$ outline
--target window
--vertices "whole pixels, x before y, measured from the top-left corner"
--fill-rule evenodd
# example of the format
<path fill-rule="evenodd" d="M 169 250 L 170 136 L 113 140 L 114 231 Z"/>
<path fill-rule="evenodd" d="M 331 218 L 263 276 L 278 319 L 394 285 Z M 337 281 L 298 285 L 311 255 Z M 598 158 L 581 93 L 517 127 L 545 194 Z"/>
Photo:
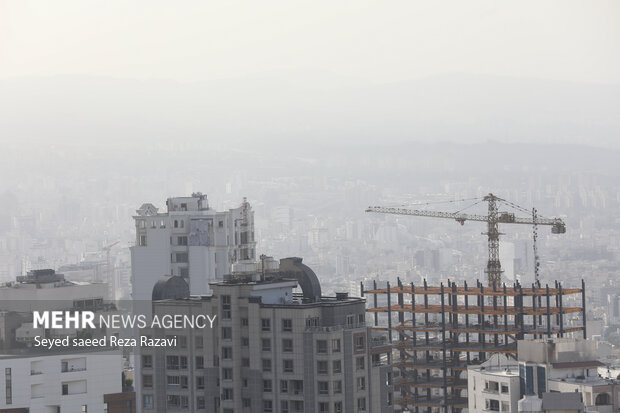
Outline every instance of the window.
<path fill-rule="evenodd" d="M 203 341 L 203 337 L 201 336 L 196 336 L 194 339 L 195 343 L 195 347 L 198 349 L 202 349 L 204 344 Z"/>
<path fill-rule="evenodd" d="M 341 343 L 340 339 L 333 339 L 332 342 L 332 352 L 335 353 L 340 353 L 341 351 Z"/>
<path fill-rule="evenodd" d="M 143 388 L 152 388 L 153 384 L 153 379 L 152 375 L 143 375 L 142 379 L 143 381 Z"/>
<path fill-rule="evenodd" d="M 329 385 L 327 381 L 319 381 L 318 384 L 318 391 L 319 395 L 329 395 Z"/>
<path fill-rule="evenodd" d="M 152 356 L 150 355 L 143 355 L 142 358 L 142 367 L 145 368 L 152 368 Z"/>
<path fill-rule="evenodd" d="M 174 220 L 174 228 L 178 228 L 178 220 Z"/>
<path fill-rule="evenodd" d="M 168 395 L 167 398 L 167 406 L 171 408 L 175 408 L 180 407 L 181 403 L 180 396 L 178 395 Z"/>
<path fill-rule="evenodd" d="M 288 381 L 286 380 L 280 380 L 280 393 L 288 393 Z"/>
<path fill-rule="evenodd" d="M 485 406 L 486 410 L 495 411 L 499 411 L 500 407 L 500 405 L 499 400 L 491 399 L 486 399 L 485 402 Z"/>
<path fill-rule="evenodd" d="M 222 340 L 232 340 L 232 328 L 230 327 L 223 327 L 221 328 L 222 336 Z"/>
<path fill-rule="evenodd" d="M 263 392 L 266 393 L 271 393 L 272 391 L 272 380 L 263 380 Z"/>
<path fill-rule="evenodd" d="M 328 366 L 327 361 L 317 361 L 317 374 L 328 374 Z"/>
<path fill-rule="evenodd" d="M 354 325 L 355 323 L 355 316 L 351 314 L 346 316 L 346 321 L 347 325 Z"/>
<path fill-rule="evenodd" d="M 204 357 L 202 356 L 196 356 L 195 360 L 196 368 L 197 369 L 204 369 Z"/>
<path fill-rule="evenodd" d="M 289 402 L 285 400 L 286 401 L 281 401 L 280 407 L 281 405 L 280 412 L 281 413 L 289 413 Z"/>
<path fill-rule="evenodd" d="M 187 336 L 182 335 L 178 335 L 180 336 L 177 336 L 180 349 L 181 348 L 187 348 Z"/>
<path fill-rule="evenodd" d="M 170 356 L 170 355 L 166 357 L 166 365 L 167 369 L 172 370 L 178 370 L 179 368 L 179 356 Z"/>
<path fill-rule="evenodd" d="M 501 383 L 501 393 L 508 393 L 509 391 L 508 385 L 504 383 Z"/>
<path fill-rule="evenodd" d="M 232 314 L 231 313 L 231 296 L 229 295 L 222 295 L 221 297 L 222 315 L 222 319 L 227 319 L 225 320 L 231 319 Z"/>
<path fill-rule="evenodd" d="M 365 349 L 365 335 L 361 334 L 355 336 L 355 350 L 357 351 L 361 351 Z"/>
<path fill-rule="evenodd" d="M 241 326 L 245 327 L 249 326 L 249 322 L 248 318 L 241 318 Z"/>
<path fill-rule="evenodd" d="M 296 400 L 296 401 L 291 402 L 293 403 L 293 411 L 298 412 L 303 412 L 304 410 L 304 403 L 305 402 Z"/>
<path fill-rule="evenodd" d="M 231 388 L 224 388 L 222 391 L 222 400 L 232 400 L 233 398 L 233 389 Z"/>
<path fill-rule="evenodd" d="M 222 371 L 222 379 L 225 380 L 233 380 L 233 369 L 231 368 L 223 368 Z"/>
<path fill-rule="evenodd" d="M 292 319 L 282 319 L 282 331 L 285 332 L 292 332 L 293 327 L 292 324 Z"/>
<path fill-rule="evenodd" d="M 542 366 L 537 366 L 537 389 L 539 397 L 542 397 L 542 394 L 547 391 L 546 388 L 546 368 Z"/>
<path fill-rule="evenodd" d="M 139 246 L 147 246 L 147 240 L 146 235 L 140 235 L 139 238 L 139 243 L 138 241 Z"/>
<path fill-rule="evenodd" d="M 366 399 L 364 398 L 358 398 L 357 402 L 358 408 L 358 410 L 366 410 Z"/>
<path fill-rule="evenodd" d="M 218 227 L 221 228 L 223 228 L 224 224 L 224 221 L 220 220 L 218 223 Z"/>
<path fill-rule="evenodd" d="M 179 386 L 180 384 L 180 377 L 178 376 L 167 376 L 167 385 L 170 386 Z"/>
<path fill-rule="evenodd" d="M 271 350 L 271 340 L 269 339 L 262 339 L 262 351 L 265 352 L 270 352 Z"/>
<path fill-rule="evenodd" d="M 251 406 L 251 399 L 247 398 L 243 398 L 242 401 L 242 406 L 245 408 L 250 408 Z"/>
<path fill-rule="evenodd" d="M 364 370 L 365 368 L 365 357 L 363 356 L 356 358 L 356 370 Z"/>
<path fill-rule="evenodd" d="M 185 370 L 186 370 L 188 366 L 187 357 L 188 356 L 181 356 L 179 357 L 180 363 L 180 369 Z"/>
<path fill-rule="evenodd" d="M 357 389 L 358 391 L 363 390 L 365 390 L 365 377 L 358 377 L 356 382 L 357 384 Z"/>
<path fill-rule="evenodd" d="M 107 402 L 104 402 L 104 406 L 103 413 L 109 413 L 109 407 Z"/>
<path fill-rule="evenodd" d="M 293 340 L 291 339 L 283 339 L 282 342 L 282 351 L 286 353 L 294 352 L 293 351 Z"/>
<path fill-rule="evenodd" d="M 6 404 L 12 404 L 12 372 L 11 368 L 5 368 L 5 388 Z M 63 385 L 63 390 L 64 392 L 64 386 L 66 385 Z M 64 393 L 62 394 L 68 394 L 68 392 L 66 393 L 62 392 Z"/>
<path fill-rule="evenodd" d="M 205 388 L 205 381 L 203 376 L 197 376 L 196 379 L 196 388 L 199 390 L 201 390 Z"/>
<path fill-rule="evenodd" d="M 175 259 L 174 262 L 179 263 L 187 263 L 188 261 L 188 254 L 186 253 L 175 253 L 174 256 Z"/>
<path fill-rule="evenodd" d="M 316 327 L 320 326 L 320 318 L 318 317 L 308 317 L 306 320 L 306 327 Z"/>
<path fill-rule="evenodd" d="M 182 246 L 187 246 L 188 244 L 188 237 L 186 236 L 181 236 L 177 237 L 177 245 Z"/>
<path fill-rule="evenodd" d="M 179 269 L 179 276 L 183 277 L 184 278 L 188 278 L 189 276 L 189 269 L 186 267 L 182 267 L 180 268 Z"/>
<path fill-rule="evenodd" d="M 333 382 L 333 393 L 336 394 L 341 394 L 342 392 L 342 381 L 338 380 Z"/>
<path fill-rule="evenodd" d="M 262 371 L 265 372 L 271 372 L 271 359 L 263 359 L 262 362 Z"/>
<path fill-rule="evenodd" d="M 317 340 L 316 345 L 317 343 L 317 354 L 327 354 L 327 341 L 325 340 Z"/>
<path fill-rule="evenodd" d="M 320 402 L 319 405 L 319 413 L 328 413 L 329 411 L 329 403 L 324 402 Z"/>
<path fill-rule="evenodd" d="M 203 396 L 197 396 L 196 401 L 197 409 L 202 410 L 203 410 L 206 408 L 206 404 L 205 397 Z"/>
<path fill-rule="evenodd" d="M 188 377 L 186 376 L 180 376 L 180 384 L 182 389 L 187 389 L 188 387 Z"/>
<path fill-rule="evenodd" d="M 143 408 L 148 409 L 153 409 L 154 405 L 154 402 L 153 395 L 143 395 Z"/>
<path fill-rule="evenodd" d="M 241 346 L 244 347 L 249 347 L 249 338 L 247 337 L 242 337 L 241 340 Z"/>
<path fill-rule="evenodd" d="M 263 403 L 263 412 L 266 413 L 272 413 L 273 411 L 273 404 L 271 400 L 264 400 Z"/>
<path fill-rule="evenodd" d="M 263 318 L 261 321 L 262 331 L 271 331 L 270 319 Z"/>
<path fill-rule="evenodd" d="M 88 410 L 87 405 L 82 405 L 81 411 L 83 412 L 81 413 L 88 413 L 87 410 Z"/>
<path fill-rule="evenodd" d="M 338 374 L 336 373 L 341 373 L 342 370 L 341 365 L 342 365 L 341 360 L 334 360 L 332 363 L 332 367 L 333 373 Z"/>
<path fill-rule="evenodd" d="M 230 347 L 222 347 L 222 359 L 225 360 L 231 360 L 232 358 L 232 348 Z"/>
<path fill-rule="evenodd" d="M 389 392 L 387 394 L 387 400 L 386 402 L 388 406 L 392 406 L 393 404 L 393 393 Z M 509 409 L 505 410 L 508 411 Z"/>
<path fill-rule="evenodd" d="M 68 395 L 69 393 L 69 387 L 67 383 L 63 383 L 61 387 L 62 395 Z"/>
<path fill-rule="evenodd" d="M 293 360 L 289 359 L 285 359 L 284 361 L 283 359 L 283 372 L 286 373 L 293 373 L 294 369 L 294 367 Z"/>
<path fill-rule="evenodd" d="M 334 413 L 343 413 L 343 407 L 342 402 L 339 401 L 334 403 Z"/>

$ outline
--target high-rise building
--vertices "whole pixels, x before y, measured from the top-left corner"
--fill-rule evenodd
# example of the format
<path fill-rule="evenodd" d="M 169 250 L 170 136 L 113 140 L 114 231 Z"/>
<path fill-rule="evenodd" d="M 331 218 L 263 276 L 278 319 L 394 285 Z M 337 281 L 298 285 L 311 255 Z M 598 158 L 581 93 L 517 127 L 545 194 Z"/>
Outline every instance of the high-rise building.
<path fill-rule="evenodd" d="M 365 323 L 365 299 L 352 297 L 345 293 L 330 297 L 322 296 L 320 284 L 314 272 L 298 258 L 285 258 L 278 262 L 263 256 L 260 261 L 235 264 L 232 273 L 222 281 L 211 283 L 212 295 L 154 301 L 154 315 L 190 315 L 209 314 L 217 316 L 215 328 L 178 330 L 143 330 L 140 334 L 155 337 L 176 336 L 178 346 L 171 348 L 142 347 L 137 375 L 142 412 L 188 410 L 194 412 L 241 413 L 258 413 L 329 412 L 334 413 L 393 412 L 393 379 L 389 356 L 391 348 L 383 337 L 373 337 L 371 328 Z M 156 287 L 153 299 L 165 297 L 169 289 Z M 301 293 L 294 292 L 297 287 L 301 287 Z"/>
<path fill-rule="evenodd" d="M 241 205 L 237 208 L 219 212 L 209 207 L 206 195 L 195 193 L 188 197 L 180 197 L 170 198 L 166 201 L 167 211 L 161 214 L 152 204 L 142 204 L 134 217 L 136 228 L 136 244 L 131 249 L 132 273 L 132 296 L 134 300 L 151 300 L 153 288 L 160 277 L 168 275 L 183 277 L 189 285 L 191 294 L 206 294 L 210 292 L 209 283 L 223 279 L 224 274 L 229 274 L 233 261 L 255 259 L 254 225 L 253 212 L 249 203 L 244 199 Z"/>

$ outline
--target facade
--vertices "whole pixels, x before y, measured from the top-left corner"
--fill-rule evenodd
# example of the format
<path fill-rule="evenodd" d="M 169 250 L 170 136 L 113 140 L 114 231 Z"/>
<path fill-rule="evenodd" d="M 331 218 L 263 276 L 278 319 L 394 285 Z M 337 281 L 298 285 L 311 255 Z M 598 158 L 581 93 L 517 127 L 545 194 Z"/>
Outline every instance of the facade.
<path fill-rule="evenodd" d="M 143 348 L 140 359 L 139 402 L 143 412 L 178 411 L 233 413 L 274 413 L 313 412 L 330 413 L 393 412 L 392 368 L 388 358 L 391 349 L 386 340 L 375 338 L 365 321 L 365 299 L 349 297 L 345 292 L 333 297 L 323 297 L 316 274 L 297 258 L 281 259 L 280 264 L 263 256 L 259 263 L 242 263 L 234 266 L 233 274 L 222 281 L 211 283 L 212 295 L 160 301 L 154 304 L 154 314 L 217 314 L 217 323 L 213 329 L 202 329 L 154 331 L 148 330 L 141 332 L 153 336 L 176 335 L 180 340 L 177 348 L 166 350 Z M 302 295 L 293 291 L 301 286 Z"/>
<path fill-rule="evenodd" d="M 105 412 L 104 394 L 121 392 L 122 356 L 117 352 L 90 352 L 78 353 L 80 352 L 19 356 L 0 356 L 0 370 L 3 375 L 3 390 L 0 395 L 0 411 L 27 411 L 41 413 L 76 412 Z"/>
<path fill-rule="evenodd" d="M 189 283 L 191 294 L 206 294 L 210 292 L 209 283 L 223 279 L 224 274 L 229 274 L 232 262 L 255 259 L 254 225 L 253 212 L 249 204 L 245 199 L 240 207 L 219 212 L 209 208 L 206 195 L 196 193 L 189 197 L 170 198 L 166 201 L 167 211 L 161 214 L 152 204 L 142 204 L 134 218 L 136 226 L 136 244 L 131 249 L 132 275 L 132 296 L 134 300 L 150 301 L 153 287 L 160 277 L 167 275 L 183 277 Z"/>
<path fill-rule="evenodd" d="M 495 354 L 482 364 L 468 367 L 467 373 L 468 387 L 468 401 L 469 413 L 481 413 L 491 411 L 517 413 L 520 394 L 519 367 L 515 360 L 506 357 L 498 354 Z"/>

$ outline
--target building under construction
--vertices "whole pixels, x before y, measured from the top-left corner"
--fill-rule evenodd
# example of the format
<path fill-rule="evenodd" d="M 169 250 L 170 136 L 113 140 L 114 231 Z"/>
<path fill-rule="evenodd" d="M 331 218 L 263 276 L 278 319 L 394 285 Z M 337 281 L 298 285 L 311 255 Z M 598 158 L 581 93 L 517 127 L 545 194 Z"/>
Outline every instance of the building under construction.
<path fill-rule="evenodd" d="M 459 285 L 451 281 L 437 286 L 405 284 L 398 279 L 397 285 L 386 284 L 379 287 L 375 281 L 370 289 L 361 284 L 362 295 L 367 297 L 367 310 L 372 316 L 375 329 L 385 331 L 392 345 L 393 363 L 396 370 L 394 384 L 401 392 L 395 401 L 403 411 L 420 412 L 458 412 L 467 406 L 467 366 L 482 363 L 493 353 L 500 353 L 517 358 L 517 340 L 548 337 L 563 337 L 569 335 L 586 335 L 585 318 L 585 285 L 582 280 L 581 288 L 565 288 L 557 280 L 553 286 L 536 284 L 526 288 L 520 284 L 485 286 L 479 282 L 471 286 L 466 283 Z"/>

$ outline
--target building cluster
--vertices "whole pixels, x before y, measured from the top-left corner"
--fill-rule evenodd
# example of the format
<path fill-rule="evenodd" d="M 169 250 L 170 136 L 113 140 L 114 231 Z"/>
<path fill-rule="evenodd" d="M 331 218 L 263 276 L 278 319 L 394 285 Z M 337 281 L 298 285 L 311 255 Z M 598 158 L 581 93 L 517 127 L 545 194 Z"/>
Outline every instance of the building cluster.
<path fill-rule="evenodd" d="M 30 315 L 34 308 L 121 312 L 118 289 L 109 287 L 105 265 L 66 266 L 63 274 L 50 270 L 35 270 L 0 288 L 0 337 L 2 344 L 0 367 L 5 369 L 5 397 L 0 396 L 0 411 L 23 412 L 93 411 L 120 412 L 309 413 L 502 412 L 617 411 L 620 406 L 620 368 L 614 362 L 615 348 L 591 337 L 602 334 L 586 313 L 588 295 L 584 283 L 560 282 L 525 284 L 516 277 L 508 284 L 488 288 L 481 283 L 453 282 L 437 276 L 435 285 L 420 277 L 398 278 L 391 283 L 363 282 L 355 295 L 351 283 L 332 279 L 351 274 L 352 262 L 344 254 L 337 259 L 337 270 L 325 273 L 329 266 L 318 264 L 317 275 L 305 259 L 293 257 L 278 260 L 257 253 L 254 211 L 245 198 L 238 207 L 216 212 L 202 193 L 167 199 L 165 212 L 146 202 L 134 214 L 135 245 L 130 248 L 131 269 L 126 271 L 134 307 L 154 315 L 215 316 L 214 327 L 173 329 L 146 328 L 134 333 L 156 339 L 176 338 L 174 347 L 138 347 L 132 353 L 116 348 L 79 351 L 71 348 L 52 354 L 31 349 L 35 335 L 94 336 L 102 332 L 73 330 L 34 330 Z M 329 251 L 329 234 L 318 220 L 307 232 L 308 251 Z M 414 253 L 414 260 L 431 272 L 446 267 L 446 255 L 439 249 Z M 609 320 L 620 320 L 620 300 L 608 299 Z M 289 209 L 279 208 L 276 220 L 283 226 L 292 219 Z M 397 228 L 380 230 L 381 238 L 392 244 Z M 350 224 L 342 236 L 356 238 L 358 227 Z"/>

